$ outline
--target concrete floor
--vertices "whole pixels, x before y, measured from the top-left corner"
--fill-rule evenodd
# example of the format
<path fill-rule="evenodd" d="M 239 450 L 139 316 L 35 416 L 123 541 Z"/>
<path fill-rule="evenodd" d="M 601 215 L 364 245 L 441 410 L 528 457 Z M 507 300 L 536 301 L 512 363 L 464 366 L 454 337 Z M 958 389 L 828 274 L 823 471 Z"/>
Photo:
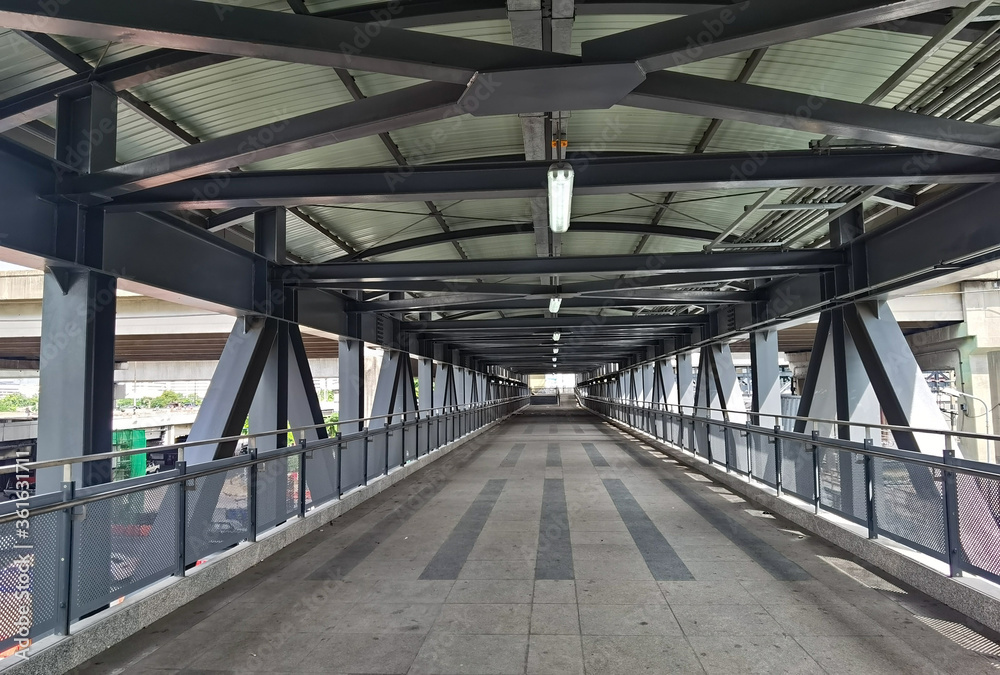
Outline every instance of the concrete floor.
<path fill-rule="evenodd" d="M 457 673 L 993 673 L 1000 669 L 1000 647 L 961 615 L 864 567 L 844 553 L 753 507 L 730 492 L 583 413 L 563 410 L 518 416 L 250 570 L 76 669 L 75 673 Z"/>

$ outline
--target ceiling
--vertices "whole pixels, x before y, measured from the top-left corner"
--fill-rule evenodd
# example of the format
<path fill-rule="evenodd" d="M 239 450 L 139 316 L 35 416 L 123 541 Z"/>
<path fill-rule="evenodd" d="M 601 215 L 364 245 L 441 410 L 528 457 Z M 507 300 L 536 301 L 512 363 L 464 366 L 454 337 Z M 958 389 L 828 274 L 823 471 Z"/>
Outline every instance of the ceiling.
<path fill-rule="evenodd" d="M 375 4 L 352 0 L 231 0 L 213 7 L 223 37 L 236 41 L 242 26 L 274 26 L 248 48 L 151 32 L 171 12 L 195 15 L 199 2 L 171 0 L 134 10 L 121 0 L 98 3 L 107 10 L 66 6 L 67 16 L 30 16 L 11 0 L 0 0 L 0 78 L 0 117 L 7 136 L 42 153 L 53 153 L 54 107 L 27 105 L 27 99 L 75 76 L 96 77 L 181 44 L 215 54 L 117 86 L 117 162 L 130 171 L 158 174 L 151 182 L 121 187 L 82 181 L 67 197 L 99 197 L 110 210 L 169 210 L 225 239 L 252 248 L 256 211 L 277 204 L 287 206 L 287 260 L 309 270 L 301 280 L 347 297 L 353 311 L 397 316 L 422 337 L 446 342 L 487 364 L 534 372 L 550 368 L 553 329 L 563 331 L 559 370 L 583 371 L 646 349 L 667 337 L 684 336 L 715 307 L 752 302 L 758 289 L 780 277 L 829 269 L 821 257 L 796 259 L 795 267 L 734 263 L 743 273 L 718 274 L 734 257 L 830 250 L 830 221 L 859 209 L 868 232 L 947 191 L 946 179 L 903 179 L 889 170 L 884 180 L 850 181 L 850 171 L 829 185 L 799 177 L 812 160 L 874 165 L 898 147 L 936 147 L 920 131 L 895 133 L 893 118 L 865 117 L 865 110 L 904 111 L 951 120 L 994 126 L 1000 90 L 1000 11 L 989 2 L 908 1 L 796 3 L 762 0 L 748 9 L 777 27 L 770 37 L 759 32 L 743 43 L 721 39 L 687 43 L 745 6 L 727 2 L 590 2 L 567 0 L 416 0 Z M 573 200 L 573 226 L 563 236 L 549 234 L 541 176 L 562 151 L 575 164 L 579 189 Z M 648 256 L 704 253 L 707 245 L 717 261 L 649 285 L 620 282 L 643 274 Z M 456 110 L 447 96 L 463 72 L 497 71 L 502 95 L 475 102 L 495 114 L 465 114 L 475 79 Z M 363 118 L 338 132 L 280 145 L 281 135 L 347 115 L 371 98 L 378 122 Z M 766 121 L 762 111 L 785 92 L 806 105 L 794 119 Z M 865 105 L 846 109 L 849 131 L 835 136 L 810 118 L 841 114 L 832 101 Z M 491 185 L 441 190 L 441 178 L 419 172 L 437 167 Z M 325 27 L 356 27 L 354 42 L 321 53 Z M 196 194 L 213 180 L 225 196 L 246 189 L 248 198 L 216 204 Z M 698 179 L 701 164 L 646 165 L 664 159 L 695 161 L 703 155 L 718 180 Z M 424 55 L 407 34 L 454 37 L 456 42 L 425 42 L 437 52 Z M 181 164 L 200 151 L 187 174 L 150 168 L 159 159 Z M 219 144 L 242 137 L 254 149 L 211 156 Z M 792 172 L 777 188 L 759 184 L 756 177 L 772 171 Z M 608 102 L 557 111 L 548 108 L 589 96 Z M 669 68 L 653 46 L 679 41 Z M 546 309 L 552 295 L 565 298 L 557 318 Z M 575 258 L 595 262 L 561 267 L 554 260 Z M 615 256 L 631 256 L 632 264 L 603 264 Z M 637 87 L 625 83 L 632 72 L 645 81 Z M 975 149 L 960 154 L 998 159 Z"/>

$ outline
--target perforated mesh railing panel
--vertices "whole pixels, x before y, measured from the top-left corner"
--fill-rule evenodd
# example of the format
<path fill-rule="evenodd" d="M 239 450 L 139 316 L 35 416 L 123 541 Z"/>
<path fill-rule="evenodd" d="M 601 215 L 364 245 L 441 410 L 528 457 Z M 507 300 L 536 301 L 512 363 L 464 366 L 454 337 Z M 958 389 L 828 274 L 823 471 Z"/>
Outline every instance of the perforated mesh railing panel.
<path fill-rule="evenodd" d="M 731 445 L 731 454 L 730 461 L 733 469 L 739 473 L 745 475 L 749 474 L 748 438 L 745 432 L 739 428 L 730 428 L 726 431 L 729 436 Z"/>
<path fill-rule="evenodd" d="M 812 501 L 814 490 L 814 479 L 813 456 L 811 449 L 811 445 L 802 440 L 783 438 L 781 442 L 782 454 L 782 489 L 806 501 Z"/>
<path fill-rule="evenodd" d="M 959 524 L 959 537 L 961 546 L 963 567 L 969 571 L 986 577 L 996 582 L 1000 582 L 1000 481 L 993 479 L 977 477 L 959 473 L 956 477 Z"/>
<path fill-rule="evenodd" d="M 293 480 L 294 469 L 293 462 L 297 465 L 298 457 L 275 459 L 259 464 L 257 472 L 256 515 L 258 532 L 264 531 L 280 523 L 297 514 L 297 480 Z"/>
<path fill-rule="evenodd" d="M 945 527 L 945 507 L 942 488 L 942 472 L 936 469 L 905 464 L 894 460 L 875 458 L 873 463 L 874 473 L 873 477 L 876 518 L 879 533 L 908 545 L 940 559 L 947 560 L 947 539 Z"/>
<path fill-rule="evenodd" d="M 768 435 L 759 433 L 750 432 L 752 473 L 753 477 L 772 487 L 776 485 L 776 477 L 775 448 Z"/>
<path fill-rule="evenodd" d="M 341 469 L 342 489 L 345 493 L 352 489 L 361 485 L 365 482 L 364 450 L 365 442 L 362 438 L 347 442 L 344 446 L 341 456 L 342 465 Z"/>
<path fill-rule="evenodd" d="M 157 580 L 171 575 L 177 568 L 178 559 L 177 524 L 179 485 L 171 484 L 102 500 L 87 504 L 85 518 L 75 523 L 73 538 L 73 571 L 70 592 L 71 617 L 75 619 L 105 606 L 114 600 Z"/>
<path fill-rule="evenodd" d="M 17 624 L 20 607 L 25 606 L 25 599 L 20 595 L 26 587 L 29 594 L 27 601 L 31 609 L 28 618 L 31 623 L 29 638 L 36 640 L 52 633 L 55 628 L 57 601 L 57 568 L 60 513 L 48 513 L 29 517 L 28 537 L 19 537 L 16 521 L 0 525 L 0 613 L 0 653 L 16 646 L 19 628 Z M 26 572 L 19 566 L 25 555 L 30 565 Z M 16 544 L 30 544 L 31 549 L 15 549 Z"/>
<path fill-rule="evenodd" d="M 710 424 L 708 430 L 710 458 L 713 462 L 725 464 L 726 462 L 725 427 L 718 424 Z"/>
<path fill-rule="evenodd" d="M 248 484 L 249 468 L 241 467 L 196 479 L 195 490 L 189 490 L 187 494 L 186 563 L 190 565 L 207 556 L 225 549 L 249 537 Z"/>
<path fill-rule="evenodd" d="M 864 467 L 862 456 L 849 452 L 820 447 L 820 468 L 821 506 L 859 524 L 866 524 L 867 520 L 866 493 Z"/>
<path fill-rule="evenodd" d="M 313 449 L 310 456 L 306 457 L 306 469 L 307 485 L 306 502 L 308 506 L 321 504 L 337 497 L 336 477 L 338 470 L 339 453 L 337 444 L 332 446 Z M 322 476 L 312 481 L 310 476 Z"/>

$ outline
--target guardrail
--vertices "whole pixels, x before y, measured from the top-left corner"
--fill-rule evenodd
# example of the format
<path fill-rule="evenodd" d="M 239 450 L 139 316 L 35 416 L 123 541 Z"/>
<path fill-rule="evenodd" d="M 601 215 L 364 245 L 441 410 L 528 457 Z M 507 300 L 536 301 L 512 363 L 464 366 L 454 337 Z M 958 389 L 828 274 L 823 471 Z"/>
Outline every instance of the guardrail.
<path fill-rule="evenodd" d="M 771 487 L 780 495 L 791 495 L 818 514 L 825 511 L 867 528 L 869 538 L 885 537 L 947 564 L 952 577 L 970 573 L 1000 584 L 1000 469 L 995 465 L 956 458 L 953 448 L 942 448 L 942 457 L 903 450 L 876 446 L 870 437 L 861 442 L 822 437 L 817 430 L 808 434 L 754 425 L 748 412 L 746 423 L 672 411 L 663 406 L 642 405 L 598 397 L 577 395 L 582 407 L 662 440 L 747 479 Z"/>
<path fill-rule="evenodd" d="M 64 467 L 62 492 L 36 495 L 24 500 L 0 503 L 0 655 L 51 634 L 68 634 L 73 623 L 107 607 L 125 596 L 172 576 L 180 577 L 205 558 L 244 541 L 250 541 L 290 519 L 304 516 L 309 510 L 339 499 L 349 492 L 527 406 L 527 396 L 467 405 L 341 421 L 335 424 L 361 426 L 360 431 L 307 441 L 304 432 L 327 424 L 158 447 L 179 450 L 177 468 L 162 473 L 82 488 L 70 480 L 72 465 L 149 451 L 144 449 L 22 464 L 20 470 Z M 250 443 L 248 453 L 190 466 L 183 460 L 185 448 L 242 441 Z M 292 432 L 299 441 L 290 447 L 257 450 L 259 439 L 272 436 L 281 446 Z M 20 469 L 4 466 L 4 474 Z"/>

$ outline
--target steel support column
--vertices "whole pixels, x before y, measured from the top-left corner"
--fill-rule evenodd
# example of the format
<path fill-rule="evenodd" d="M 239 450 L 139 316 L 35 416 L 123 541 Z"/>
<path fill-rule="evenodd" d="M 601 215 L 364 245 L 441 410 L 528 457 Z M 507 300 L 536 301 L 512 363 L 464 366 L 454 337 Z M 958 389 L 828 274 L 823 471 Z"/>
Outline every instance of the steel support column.
<path fill-rule="evenodd" d="M 771 428 L 779 423 L 779 418 L 766 416 L 781 414 L 781 393 L 780 370 L 778 360 L 778 332 L 773 330 L 752 332 L 750 336 L 752 385 L 752 411 L 754 415 L 754 423 L 765 428 Z"/>

